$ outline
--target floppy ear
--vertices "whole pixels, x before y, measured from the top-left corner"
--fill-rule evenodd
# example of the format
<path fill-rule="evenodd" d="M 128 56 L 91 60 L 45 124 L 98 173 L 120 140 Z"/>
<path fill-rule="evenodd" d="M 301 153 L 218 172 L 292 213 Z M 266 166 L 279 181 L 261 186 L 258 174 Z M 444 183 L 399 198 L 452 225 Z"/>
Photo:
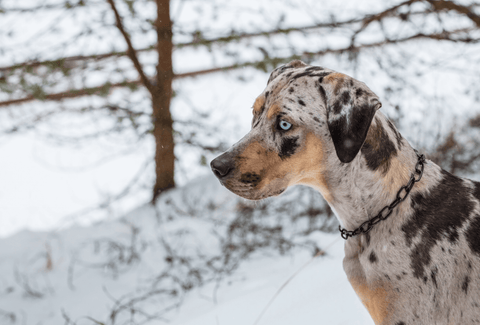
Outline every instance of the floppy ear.
<path fill-rule="evenodd" d="M 335 73 L 325 78 L 327 110 L 327 123 L 334 145 L 338 158 L 344 163 L 349 163 L 355 158 L 365 141 L 372 120 L 376 112 L 381 106 L 379 99 L 364 83 L 343 75 Z"/>

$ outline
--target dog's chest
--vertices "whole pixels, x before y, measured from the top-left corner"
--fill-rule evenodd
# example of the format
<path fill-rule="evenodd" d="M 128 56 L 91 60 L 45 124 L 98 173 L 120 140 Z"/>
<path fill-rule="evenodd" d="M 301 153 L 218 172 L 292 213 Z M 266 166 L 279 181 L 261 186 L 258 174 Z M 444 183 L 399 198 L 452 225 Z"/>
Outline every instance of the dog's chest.
<path fill-rule="evenodd" d="M 345 247 L 344 269 L 351 284 L 356 293 L 369 312 L 376 324 L 388 324 L 395 306 L 395 303 L 398 298 L 397 284 L 395 280 L 396 273 L 402 274 L 402 270 L 390 259 L 387 256 L 394 246 L 390 243 L 385 243 L 378 245 L 370 244 L 369 236 L 362 235 L 356 238 L 352 238 L 347 241 Z"/>

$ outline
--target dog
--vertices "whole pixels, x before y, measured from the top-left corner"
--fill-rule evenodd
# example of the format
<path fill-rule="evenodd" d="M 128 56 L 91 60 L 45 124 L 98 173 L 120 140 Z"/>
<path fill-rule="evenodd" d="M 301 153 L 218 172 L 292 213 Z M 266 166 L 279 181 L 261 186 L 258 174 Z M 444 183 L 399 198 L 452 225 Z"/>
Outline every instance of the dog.
<path fill-rule="evenodd" d="M 364 83 L 341 73 L 295 60 L 271 72 L 265 91 L 254 101 L 251 131 L 227 151 L 211 162 L 211 167 L 221 184 L 234 193 L 246 199 L 256 200 L 279 195 L 289 186 L 303 184 L 318 190 L 331 207 L 343 228 L 342 237 L 346 238 L 343 266 L 349 281 L 377 325 L 444 324 L 480 324 L 480 183 L 452 175 L 431 161 L 420 156 L 380 110 L 380 99 Z M 383 213 L 388 211 L 388 219 Z"/>

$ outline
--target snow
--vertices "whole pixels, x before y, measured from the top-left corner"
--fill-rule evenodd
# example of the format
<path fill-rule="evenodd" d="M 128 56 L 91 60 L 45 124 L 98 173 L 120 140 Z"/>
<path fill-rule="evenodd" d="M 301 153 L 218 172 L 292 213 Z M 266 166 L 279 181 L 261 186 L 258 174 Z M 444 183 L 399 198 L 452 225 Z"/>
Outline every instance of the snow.
<path fill-rule="evenodd" d="M 315 231 L 303 237 L 287 237 L 304 226 L 301 221 L 289 221 L 282 213 L 269 219 L 258 219 L 265 227 L 275 221 L 288 225 L 283 236 L 297 242 L 306 239 L 324 251 L 323 255 L 312 257 L 312 252 L 300 245 L 282 253 L 268 246 L 244 255 L 233 263 L 221 264 L 215 257 L 226 255 L 222 245 L 233 233 L 231 225 L 238 221 L 239 204 L 250 206 L 248 202 L 236 197 L 221 186 L 213 176 L 206 176 L 166 193 L 155 208 L 150 206 L 139 207 L 117 220 L 104 221 L 87 227 L 76 226 L 53 232 L 40 232 L 24 231 L 0 240 L 0 324 L 93 324 L 97 322 L 105 324 L 131 324 L 127 320 L 133 317 L 132 325 L 141 322 L 140 311 L 158 316 L 145 323 L 155 324 L 195 325 L 210 324 L 230 325 L 243 324 L 373 324 L 367 312 L 350 286 L 342 269 L 343 241 L 338 234 Z M 316 194 L 304 188 L 296 188 L 280 197 L 263 203 L 276 208 L 272 210 L 256 203 L 259 215 L 281 210 L 282 204 L 286 206 L 297 195 L 307 198 Z M 229 266 L 218 273 L 211 271 L 223 265 Z M 138 316 L 131 316 L 134 308 Z M 296 200 L 297 209 L 301 200 Z M 149 297 L 142 301 L 138 297 Z"/>
<path fill-rule="evenodd" d="M 229 324 L 231 325 L 256 324 L 286 325 L 297 324 L 374 324 L 370 317 L 350 286 L 342 267 L 343 249 L 343 242 L 338 239 L 338 235 L 323 235 L 318 237 L 320 242 L 335 242 L 326 256 L 316 258 L 312 262 L 312 257 L 304 255 L 277 258 L 256 258 L 245 263 L 241 269 L 236 272 L 236 279 L 227 287 L 224 282 L 221 287 L 216 293 L 216 302 L 212 296 L 215 291 L 213 285 L 198 289 L 179 311 L 179 317 L 172 324 L 185 325 Z M 306 263 L 310 263 L 288 283 L 283 290 L 276 295 L 278 291 L 298 269 L 302 268 Z M 259 320 L 260 316 L 272 298 L 275 298 L 272 303 Z"/>

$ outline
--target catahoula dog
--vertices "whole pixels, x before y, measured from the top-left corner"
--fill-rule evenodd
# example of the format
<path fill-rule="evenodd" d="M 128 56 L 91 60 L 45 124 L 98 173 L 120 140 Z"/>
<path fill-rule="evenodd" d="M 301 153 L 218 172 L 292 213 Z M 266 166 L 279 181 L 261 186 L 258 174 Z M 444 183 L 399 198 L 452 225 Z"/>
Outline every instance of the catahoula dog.
<path fill-rule="evenodd" d="M 351 284 L 377 325 L 444 324 L 480 324 L 480 183 L 454 176 L 430 161 L 420 157 L 380 110 L 380 99 L 363 83 L 348 76 L 322 67 L 310 66 L 297 60 L 273 70 L 266 88 L 254 103 L 252 127 L 250 132 L 227 151 L 211 162 L 212 170 L 224 186 L 241 197 L 257 200 L 281 194 L 287 187 L 298 184 L 307 185 L 319 191 L 334 211 L 343 228 L 342 235 L 346 239 L 345 246 L 344 269 Z M 399 195 L 403 200 L 388 209 Z M 378 214 L 388 212 L 388 218 Z M 375 224 L 368 223 L 376 217 Z"/>

